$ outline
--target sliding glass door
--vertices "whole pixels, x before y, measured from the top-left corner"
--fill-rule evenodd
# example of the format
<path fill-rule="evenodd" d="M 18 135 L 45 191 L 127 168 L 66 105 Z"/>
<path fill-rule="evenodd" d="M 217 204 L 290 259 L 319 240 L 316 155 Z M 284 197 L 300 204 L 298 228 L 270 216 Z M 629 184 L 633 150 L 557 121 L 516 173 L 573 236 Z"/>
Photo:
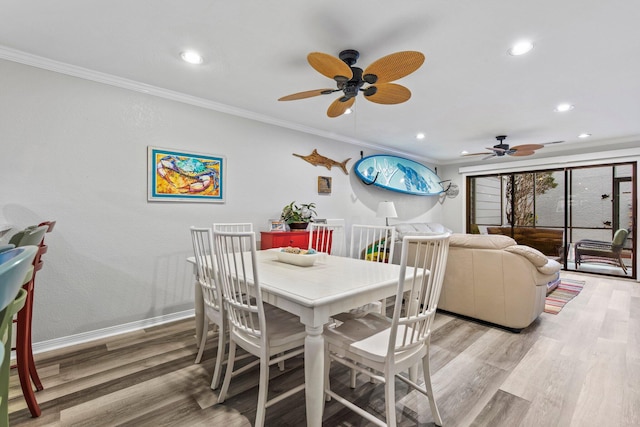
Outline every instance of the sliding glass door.
<path fill-rule="evenodd" d="M 566 269 L 573 270 L 635 277 L 634 254 L 634 191 L 635 164 L 624 164 L 595 167 L 569 169 L 570 197 L 568 206 L 569 212 L 569 237 L 568 241 L 569 253 Z M 618 230 L 624 230 L 617 234 L 626 233 L 619 243 L 623 248 L 616 248 L 613 241 Z M 592 241 L 605 243 L 591 243 Z"/>
<path fill-rule="evenodd" d="M 467 178 L 468 198 L 467 230 L 471 233 L 504 234 L 514 238 L 518 243 L 533 247 L 562 263 L 565 269 L 612 275 L 635 277 L 635 195 L 636 163 L 620 164 L 488 175 Z"/>

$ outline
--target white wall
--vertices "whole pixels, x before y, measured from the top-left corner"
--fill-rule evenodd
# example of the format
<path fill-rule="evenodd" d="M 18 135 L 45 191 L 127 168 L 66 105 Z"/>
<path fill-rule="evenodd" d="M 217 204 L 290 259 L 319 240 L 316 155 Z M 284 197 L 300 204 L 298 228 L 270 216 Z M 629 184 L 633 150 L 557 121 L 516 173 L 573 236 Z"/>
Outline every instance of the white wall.
<path fill-rule="evenodd" d="M 319 218 L 345 218 L 347 223 L 383 223 L 374 214 L 379 200 L 394 200 L 400 218 L 396 221 L 444 221 L 438 198 L 403 195 L 363 185 L 352 172 L 347 176 L 338 168 L 315 167 L 291 154 L 309 154 L 315 148 L 325 156 L 340 162 L 351 156 L 350 169 L 361 154 L 374 154 L 371 150 L 166 99 L 11 62 L 0 59 L 0 129 L 2 166 L 0 170 L 0 223 L 10 223 L 18 229 L 45 220 L 57 220 L 57 227 L 46 238 L 50 248 L 36 283 L 33 341 L 46 341 L 187 310 L 193 307 L 192 272 L 184 260 L 191 252 L 189 225 L 207 226 L 214 222 L 253 222 L 256 229 L 265 231 L 268 218 L 278 218 L 281 208 L 292 200 L 317 203 Z M 147 149 L 148 145 L 227 156 L 226 204 L 215 204 L 147 202 Z M 332 176 L 333 188 L 331 195 L 317 194 L 317 176 Z"/>
<path fill-rule="evenodd" d="M 438 166 L 438 175 L 444 180 L 451 180 L 450 183 L 459 186 L 459 193 L 455 198 L 440 197 L 442 224 L 456 233 L 461 233 L 465 232 L 465 196 L 465 180 L 458 172 L 459 166 L 453 165 L 447 166 Z"/>

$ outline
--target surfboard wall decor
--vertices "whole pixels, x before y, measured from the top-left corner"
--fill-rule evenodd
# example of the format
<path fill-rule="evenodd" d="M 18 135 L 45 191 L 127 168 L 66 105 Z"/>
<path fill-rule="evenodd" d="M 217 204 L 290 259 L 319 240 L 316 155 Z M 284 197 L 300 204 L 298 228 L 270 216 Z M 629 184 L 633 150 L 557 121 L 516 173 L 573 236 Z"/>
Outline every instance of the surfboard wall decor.
<path fill-rule="evenodd" d="M 445 191 L 440 182 L 441 180 L 431 169 L 419 163 L 412 160 L 396 156 L 388 155 L 372 155 L 361 159 L 355 164 L 354 169 L 357 176 L 367 185 L 374 185 L 392 191 L 415 195 L 437 195 Z"/>

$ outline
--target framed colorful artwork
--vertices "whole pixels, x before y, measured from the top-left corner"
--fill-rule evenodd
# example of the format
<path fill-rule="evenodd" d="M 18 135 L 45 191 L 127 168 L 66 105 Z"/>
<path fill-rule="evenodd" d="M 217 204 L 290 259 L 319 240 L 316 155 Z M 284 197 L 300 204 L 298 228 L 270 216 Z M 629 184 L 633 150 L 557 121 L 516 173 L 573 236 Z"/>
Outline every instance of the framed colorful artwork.
<path fill-rule="evenodd" d="M 190 152 L 185 152 L 148 146 L 148 201 L 157 201 L 202 202 L 224 202 L 224 195 L 226 159 L 221 156 Z"/>

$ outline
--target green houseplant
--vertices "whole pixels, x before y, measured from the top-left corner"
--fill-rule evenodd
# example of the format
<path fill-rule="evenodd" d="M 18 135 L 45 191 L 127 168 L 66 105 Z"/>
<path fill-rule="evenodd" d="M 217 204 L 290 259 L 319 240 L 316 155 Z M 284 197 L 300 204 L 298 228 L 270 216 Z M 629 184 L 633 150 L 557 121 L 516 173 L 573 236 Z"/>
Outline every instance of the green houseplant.
<path fill-rule="evenodd" d="M 287 223 L 291 229 L 303 229 L 307 227 L 308 223 L 313 221 L 313 217 L 317 215 L 315 209 L 316 207 L 314 203 L 301 204 L 299 205 L 294 201 L 282 208 L 281 219 Z"/>

